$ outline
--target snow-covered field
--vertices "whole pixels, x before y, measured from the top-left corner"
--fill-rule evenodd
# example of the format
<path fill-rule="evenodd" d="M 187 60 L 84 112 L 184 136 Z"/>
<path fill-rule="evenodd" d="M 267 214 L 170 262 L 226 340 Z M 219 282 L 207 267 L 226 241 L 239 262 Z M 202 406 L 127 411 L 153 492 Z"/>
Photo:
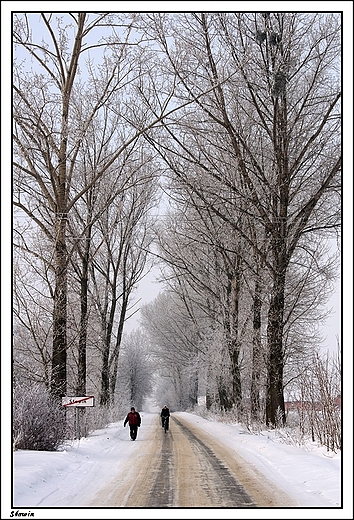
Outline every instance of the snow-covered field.
<path fill-rule="evenodd" d="M 113 509 L 79 509 L 80 498 L 92 494 L 118 473 L 120 468 L 134 450 L 139 449 L 139 437 L 143 438 L 145 426 L 155 419 L 155 413 L 141 411 L 142 423 L 137 442 L 130 443 L 128 429 L 123 427 L 122 421 L 110 424 L 104 429 L 93 432 L 89 437 L 73 442 L 60 452 L 16 451 L 13 455 L 13 510 L 11 504 L 10 477 L 3 485 L 2 518 L 14 517 L 18 507 L 20 512 L 33 512 L 35 518 L 117 518 L 117 511 Z M 180 411 L 174 415 L 191 420 L 212 436 L 236 450 L 247 461 L 301 505 L 299 509 L 272 509 L 242 510 L 242 515 L 235 515 L 235 510 L 193 510 L 193 518 L 291 518 L 354 518 L 348 515 L 352 502 L 352 474 L 347 473 L 348 480 L 344 479 L 344 488 L 349 489 L 343 505 L 341 499 L 341 454 L 328 453 L 326 449 L 312 445 L 302 448 L 283 443 L 273 432 L 262 432 L 257 435 L 250 434 L 238 424 L 225 424 Z M 168 518 L 191 518 L 190 510 L 176 509 L 168 511 Z M 164 516 L 160 510 L 154 510 L 153 517 L 160 518 Z M 143 516 L 150 516 L 151 510 L 145 509 Z M 131 509 L 128 516 L 133 518 Z M 4 487 L 9 490 L 4 495 Z"/>

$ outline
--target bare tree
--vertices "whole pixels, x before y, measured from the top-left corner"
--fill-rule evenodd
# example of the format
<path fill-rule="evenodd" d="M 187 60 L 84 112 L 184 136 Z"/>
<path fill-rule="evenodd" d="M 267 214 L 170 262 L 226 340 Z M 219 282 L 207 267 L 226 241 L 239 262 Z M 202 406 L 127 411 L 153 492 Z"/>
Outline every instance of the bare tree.
<path fill-rule="evenodd" d="M 75 122 L 71 109 L 75 81 L 78 75 L 80 58 L 86 47 L 84 40 L 93 29 L 106 24 L 105 15 L 98 16 L 93 22 L 86 13 L 68 15 L 74 31 L 73 49 L 69 49 L 69 36 L 67 27 L 61 22 L 55 27 L 56 17 L 42 13 L 40 31 L 47 29 L 47 42 L 44 37 L 38 44 L 32 37 L 38 33 L 32 29 L 33 15 L 16 15 L 14 25 L 14 42 L 17 48 L 24 50 L 35 62 L 34 71 L 25 70 L 23 62 L 15 68 L 14 81 L 14 141 L 16 146 L 15 153 L 15 185 L 23 195 L 15 199 L 14 204 L 36 222 L 53 242 L 55 262 L 55 279 L 53 325 L 52 380 L 51 389 L 53 394 L 60 396 L 66 394 L 66 359 L 67 271 L 68 260 L 67 255 L 66 233 L 69 210 L 89 187 L 85 187 L 72 198 L 70 191 L 72 177 L 75 170 L 76 158 L 80 148 L 83 134 L 104 102 L 107 101 L 120 83 L 119 79 L 114 81 L 116 67 L 111 67 L 110 78 L 105 88 L 96 98 L 84 122 Z M 52 221 L 47 226 L 41 219 L 37 209 L 31 202 L 30 198 L 34 189 L 38 194 L 37 198 L 41 206 L 49 207 L 52 214 Z M 107 166 L 107 161 L 96 174 L 96 178 L 102 176 Z M 96 48 L 102 44 L 96 43 L 90 48 Z"/>
<path fill-rule="evenodd" d="M 194 99 L 195 103 L 157 133 L 151 133 L 151 139 L 178 180 L 212 212 L 228 223 L 242 237 L 272 279 L 267 318 L 267 363 L 266 418 L 267 424 L 274 424 L 278 410 L 284 417 L 284 310 L 290 263 L 295 251 L 318 236 L 328 238 L 339 229 L 340 207 L 339 191 L 341 166 L 340 145 L 340 15 L 333 13 L 201 13 L 151 16 L 150 27 L 166 56 L 165 70 L 170 70 L 173 78 L 178 77 L 178 92 L 181 97 Z M 258 224 L 251 229 L 260 231 L 255 235 L 244 223 L 248 217 Z M 266 249 L 259 246 L 264 235 L 268 242 Z"/>
<path fill-rule="evenodd" d="M 28 222 L 19 225 L 14 231 L 16 238 L 13 259 L 13 360 L 14 380 L 41 383 L 48 390 L 50 389 L 51 369 L 51 350 L 52 322 L 50 310 L 51 290 L 53 279 L 53 271 L 50 258 L 51 249 L 49 243 L 43 239 L 42 234 L 31 230 L 31 238 L 28 237 Z"/>
<path fill-rule="evenodd" d="M 155 367 L 149 349 L 149 341 L 146 335 L 145 336 L 139 328 L 123 338 L 122 353 L 119 364 L 118 376 L 120 382 L 119 386 L 120 392 L 125 390 L 126 394 L 126 398 L 129 405 L 133 405 L 138 409 L 142 410 L 144 399 L 151 395 L 153 388 Z"/>
<path fill-rule="evenodd" d="M 101 377 L 101 404 L 108 404 L 114 398 L 120 349 L 125 321 L 129 318 L 129 306 L 134 289 L 142 277 L 146 264 L 146 259 L 152 238 L 150 230 L 151 224 L 149 212 L 155 201 L 155 195 L 156 189 L 153 176 L 148 174 L 146 169 L 142 168 L 136 175 L 136 183 L 130 190 L 116 197 L 114 202 L 106 210 L 100 221 L 100 227 L 96 240 L 97 245 L 92 257 L 91 268 L 92 288 L 90 292 L 100 314 L 102 336 L 101 349 L 102 360 Z"/>
<path fill-rule="evenodd" d="M 81 308 L 80 312 L 77 390 L 84 390 L 88 318 L 88 294 L 101 315 L 102 403 L 114 394 L 123 324 L 128 312 L 129 299 L 145 261 L 147 232 L 146 205 L 140 205 L 145 180 L 151 178 L 151 171 L 144 170 L 145 158 L 140 136 L 163 158 L 154 164 L 168 172 L 170 193 L 180 197 L 179 206 L 202 225 L 173 229 L 178 241 L 185 231 L 186 258 L 172 239 L 164 254 L 172 269 L 176 292 L 192 325 L 198 315 L 222 322 L 233 378 L 232 403 L 241 401 L 240 351 L 247 349 L 244 331 L 248 323 L 242 313 L 252 309 L 253 330 L 252 393 L 255 414 L 259 406 L 260 357 L 263 350 L 262 340 L 266 336 L 266 422 L 274 425 L 280 412 L 284 418 L 284 369 L 289 358 L 290 337 L 300 320 L 301 294 L 305 295 L 315 273 L 320 273 L 320 243 L 339 230 L 340 208 L 340 15 L 336 13 L 274 13 L 147 13 L 142 15 L 111 13 L 65 13 L 60 17 L 42 12 L 37 26 L 33 15 L 19 14 L 14 17 L 15 68 L 14 72 L 14 204 L 40 232 L 50 246 L 46 249 L 44 275 L 48 277 L 48 292 L 53 298 L 51 390 L 56 397 L 67 393 L 68 311 L 68 280 L 79 281 Z M 34 246 L 25 241 L 35 227 L 29 227 L 18 242 L 35 256 Z M 294 268 L 299 260 L 305 267 L 298 278 Z M 141 214 L 122 215 L 122 208 L 129 207 Z M 136 205 L 124 205 L 129 193 Z M 194 354 L 196 344 L 189 337 L 189 346 Z M 176 382 L 183 380 L 183 374 L 176 372 Z M 315 311 L 320 301 L 313 299 L 312 307 Z M 199 342 L 200 327 L 193 331 Z M 185 342 L 181 352 L 188 355 Z"/>
<path fill-rule="evenodd" d="M 68 250 L 68 236 L 69 222 L 74 208 L 88 191 L 115 166 L 145 130 L 160 121 L 169 111 L 177 109 L 169 106 L 170 92 L 161 92 L 161 103 L 154 112 L 137 109 L 131 102 L 140 91 L 144 74 L 149 67 L 144 48 L 132 33 L 132 19 L 127 23 L 127 16 L 116 13 L 65 13 L 58 15 L 48 13 L 34 14 L 15 14 L 13 35 L 15 48 L 13 109 L 14 121 L 13 131 L 14 151 L 14 205 L 38 226 L 53 246 L 53 266 L 55 275 L 53 297 L 53 336 L 51 390 L 56 397 L 66 394 L 67 376 L 67 323 L 68 265 L 72 252 Z M 115 143 L 108 148 L 101 147 L 95 161 L 95 168 L 81 185 L 78 181 L 83 173 L 83 145 L 89 135 L 91 144 L 96 141 Z M 80 367 L 79 387 L 83 388 L 83 360 Z M 83 266 L 82 288 L 84 292 L 87 265 Z M 95 132 L 95 125 L 99 119 L 107 122 Z M 82 307 L 82 331 L 85 327 L 85 309 Z M 88 226 L 82 232 L 90 233 Z M 81 345 L 85 339 L 81 332 Z M 134 119 L 134 126 L 127 122 Z M 108 113 L 109 119 L 101 116 Z"/>

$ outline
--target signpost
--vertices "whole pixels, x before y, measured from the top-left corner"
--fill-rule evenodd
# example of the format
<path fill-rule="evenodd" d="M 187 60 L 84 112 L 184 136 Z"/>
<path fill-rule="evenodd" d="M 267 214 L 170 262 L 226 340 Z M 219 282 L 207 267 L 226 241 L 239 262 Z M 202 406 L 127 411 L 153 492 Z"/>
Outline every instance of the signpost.
<path fill-rule="evenodd" d="M 71 406 L 78 407 L 90 407 L 94 406 L 94 396 L 89 396 L 85 397 L 62 397 L 62 405 L 65 407 L 73 407 Z"/>
<path fill-rule="evenodd" d="M 72 407 L 76 408 L 76 423 L 77 437 L 79 440 L 81 436 L 80 427 L 80 422 L 79 418 L 80 416 L 80 412 L 79 408 L 92 407 L 94 406 L 94 396 L 83 396 L 79 397 L 62 397 L 62 406 L 66 408 L 72 408 Z"/>

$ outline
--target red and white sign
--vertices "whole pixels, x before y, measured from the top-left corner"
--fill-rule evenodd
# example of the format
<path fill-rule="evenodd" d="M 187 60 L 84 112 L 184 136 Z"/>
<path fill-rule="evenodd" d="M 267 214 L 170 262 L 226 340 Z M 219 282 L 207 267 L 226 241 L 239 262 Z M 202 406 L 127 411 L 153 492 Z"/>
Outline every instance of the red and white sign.
<path fill-rule="evenodd" d="M 62 405 L 66 407 L 93 407 L 94 405 L 94 396 L 87 396 L 85 397 L 62 397 Z"/>

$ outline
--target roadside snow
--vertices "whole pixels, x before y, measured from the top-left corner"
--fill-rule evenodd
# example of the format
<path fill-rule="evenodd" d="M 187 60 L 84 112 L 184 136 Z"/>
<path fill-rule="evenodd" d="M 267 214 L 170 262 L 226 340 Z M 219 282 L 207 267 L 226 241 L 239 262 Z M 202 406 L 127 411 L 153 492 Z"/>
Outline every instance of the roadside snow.
<path fill-rule="evenodd" d="M 20 450 L 13 453 L 13 515 L 16 508 L 46 508 L 35 510 L 35 518 L 117 518 L 115 510 L 84 509 L 84 516 L 78 516 L 81 499 L 93 494 L 119 473 L 122 466 L 135 450 L 139 449 L 139 442 L 130 443 L 128 428 L 124 428 L 122 422 L 110 424 L 107 428 L 95 431 L 88 437 L 67 445 L 62 452 L 41 452 Z M 321 514 L 316 518 L 349 518 L 344 516 L 336 516 L 344 512 L 341 508 L 341 454 L 327 453 L 325 449 L 310 445 L 305 449 L 285 444 L 268 431 L 257 435 L 250 434 L 237 424 L 225 424 L 220 422 L 207 420 L 199 416 L 184 412 L 174 414 L 199 425 L 203 430 L 237 451 L 248 462 L 253 465 L 269 479 L 301 505 L 302 510 L 301 518 L 312 518 L 313 508 L 321 508 Z M 148 429 L 144 430 L 144 426 L 150 425 L 157 414 L 142 412 L 142 425 L 138 437 L 144 438 Z M 284 518 L 284 510 L 262 510 L 262 518 L 275 518 Z M 257 518 L 260 509 L 246 512 L 242 510 L 242 518 Z M 299 516 L 292 516 L 291 512 L 300 510 L 286 508 L 286 518 L 299 518 Z M 168 517 L 179 518 L 178 510 L 169 510 Z M 209 517 L 206 510 L 201 518 L 217 518 L 216 509 Z M 9 506 L 3 518 L 11 518 Z M 160 518 L 158 509 L 154 514 L 154 518 Z M 49 509 L 47 508 L 76 508 L 74 509 Z M 104 511 L 104 516 L 99 516 L 99 511 Z M 230 518 L 227 514 L 221 518 Z"/>

